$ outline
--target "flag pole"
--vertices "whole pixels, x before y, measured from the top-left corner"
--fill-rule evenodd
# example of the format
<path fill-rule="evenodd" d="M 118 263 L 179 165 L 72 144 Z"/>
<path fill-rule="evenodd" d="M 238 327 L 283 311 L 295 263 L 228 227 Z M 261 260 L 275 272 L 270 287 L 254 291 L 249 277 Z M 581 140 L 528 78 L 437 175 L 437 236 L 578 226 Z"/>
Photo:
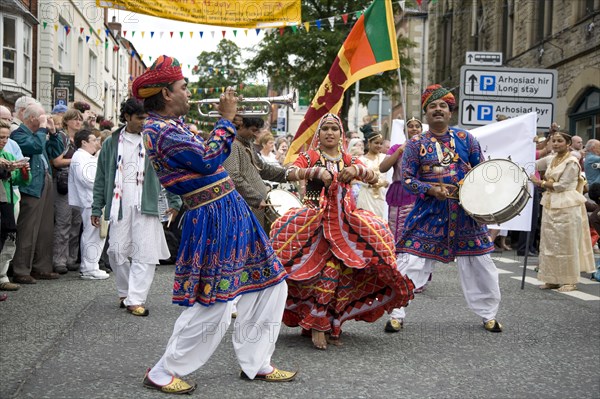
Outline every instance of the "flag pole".
<path fill-rule="evenodd" d="M 403 113 L 403 119 L 406 124 L 406 112 L 407 112 L 406 108 L 406 104 L 405 93 L 403 87 L 400 68 L 399 66 L 397 69 L 399 85 L 400 97 Z"/>

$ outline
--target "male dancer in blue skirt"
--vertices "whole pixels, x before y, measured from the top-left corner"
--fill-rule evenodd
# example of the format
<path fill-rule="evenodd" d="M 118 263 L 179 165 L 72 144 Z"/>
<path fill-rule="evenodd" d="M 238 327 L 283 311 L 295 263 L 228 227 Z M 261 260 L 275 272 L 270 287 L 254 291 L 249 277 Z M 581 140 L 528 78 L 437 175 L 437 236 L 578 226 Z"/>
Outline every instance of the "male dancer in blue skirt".
<path fill-rule="evenodd" d="M 206 141 L 190 132 L 181 117 L 188 114 L 190 93 L 177 59 L 161 55 L 148 70 L 134 81 L 132 88 L 133 95 L 144 100 L 144 106 L 148 114 L 143 131 L 145 147 L 162 185 L 170 192 L 182 196 L 188 210 L 184 217 L 181 242 L 176 263 L 173 302 L 186 307 L 176 322 L 173 333 L 161 358 L 146 374 L 143 381 L 145 387 L 178 394 L 192 392 L 196 386 L 179 379 L 204 365 L 216 349 L 227 330 L 231 321 L 233 298 L 241 297 L 237 305 L 239 313 L 234 325 L 233 345 L 242 371 L 241 378 L 276 382 L 291 381 L 297 373 L 277 369 L 271 365 L 271 356 L 275 348 L 287 294 L 286 275 L 284 268 L 276 257 L 267 236 L 246 203 L 234 188 L 234 184 L 221 164 L 228 157 L 236 132 L 232 121 L 236 113 L 237 101 L 233 88 L 229 87 L 221 96 L 219 110 L 222 116 Z"/>

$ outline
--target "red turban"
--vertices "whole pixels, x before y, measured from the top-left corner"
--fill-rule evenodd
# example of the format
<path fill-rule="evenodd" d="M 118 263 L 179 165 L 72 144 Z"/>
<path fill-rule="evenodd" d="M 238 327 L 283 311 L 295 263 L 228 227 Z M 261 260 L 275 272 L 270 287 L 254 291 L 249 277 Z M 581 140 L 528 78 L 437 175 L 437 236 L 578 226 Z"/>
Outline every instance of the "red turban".
<path fill-rule="evenodd" d="M 432 102 L 440 99 L 447 103 L 451 112 L 455 110 L 456 104 L 454 95 L 447 89 L 438 84 L 434 84 L 427 87 L 424 91 L 421 98 L 422 106 L 423 111 L 425 111 L 428 104 Z"/>
<path fill-rule="evenodd" d="M 184 79 L 182 72 L 181 66 L 177 59 L 165 55 L 161 55 L 156 60 L 144 73 L 135 79 L 132 85 L 132 92 L 133 96 L 139 99 L 145 99 L 159 93 L 162 88 L 173 82 Z"/>

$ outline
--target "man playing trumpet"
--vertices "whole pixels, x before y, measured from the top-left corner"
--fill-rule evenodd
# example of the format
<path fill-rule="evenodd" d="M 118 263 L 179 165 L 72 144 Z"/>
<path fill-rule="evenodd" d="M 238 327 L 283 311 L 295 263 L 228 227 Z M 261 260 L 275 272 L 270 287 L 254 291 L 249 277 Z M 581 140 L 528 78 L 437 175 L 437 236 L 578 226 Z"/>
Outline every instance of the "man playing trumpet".
<path fill-rule="evenodd" d="M 274 351 L 287 294 L 286 273 L 276 256 L 266 234 L 235 187 L 222 162 L 229 156 L 231 145 L 237 133 L 231 121 L 236 113 L 237 101 L 233 88 L 229 87 L 220 97 L 219 111 L 222 116 L 206 141 L 190 132 L 181 119 L 189 110 L 190 94 L 178 60 L 161 55 L 150 68 L 134 81 L 132 88 L 133 95 L 144 100 L 144 105 L 149 115 L 144 125 L 145 147 L 162 185 L 169 191 L 182 197 L 188 208 L 183 221 L 182 240 L 177 258 L 173 291 L 173 302 L 186 307 L 177 320 L 163 356 L 146 374 L 142 383 L 146 387 L 168 393 L 190 393 L 197 386 L 179 379 L 204 365 L 216 349 L 230 324 L 233 300 L 239 296 L 238 308 L 240 313 L 234 324 L 233 344 L 241 369 L 241 378 L 276 382 L 291 381 L 297 373 L 280 370 L 271 365 L 271 356 Z M 250 340 L 243 335 L 248 326 L 258 329 L 259 338 Z"/>

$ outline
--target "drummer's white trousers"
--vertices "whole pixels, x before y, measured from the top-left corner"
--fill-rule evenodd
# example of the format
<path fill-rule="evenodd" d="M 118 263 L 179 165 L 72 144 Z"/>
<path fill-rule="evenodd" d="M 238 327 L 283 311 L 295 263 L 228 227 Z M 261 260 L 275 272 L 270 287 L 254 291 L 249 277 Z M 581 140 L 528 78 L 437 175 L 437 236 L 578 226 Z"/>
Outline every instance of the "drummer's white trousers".
<path fill-rule="evenodd" d="M 197 303 L 183 311 L 175 323 L 174 330 L 162 357 L 149 373 L 150 380 L 159 385 L 169 384 L 173 376 L 184 376 L 196 370 L 205 364 L 217 348 L 231 323 L 233 300 L 225 303 L 219 302 L 207 307 Z M 260 291 L 243 294 L 237 303 L 238 315 L 234 323 L 233 346 L 241 368 L 249 378 L 253 379 L 258 374 L 268 373 L 273 370 L 270 364 L 279 332 L 287 295 L 287 283 L 283 281 L 278 284 Z"/>
<path fill-rule="evenodd" d="M 468 307 L 485 321 L 495 319 L 500 304 L 501 296 L 499 287 L 498 272 L 490 254 L 476 256 L 461 256 L 457 257 L 459 276 L 462 288 Z M 422 287 L 427 281 L 430 274 L 434 271 L 435 260 L 424 258 L 409 254 L 399 254 L 397 264 L 397 269 L 412 280 L 416 288 Z M 396 308 L 389 314 L 393 319 L 405 319 L 405 308 Z"/>

